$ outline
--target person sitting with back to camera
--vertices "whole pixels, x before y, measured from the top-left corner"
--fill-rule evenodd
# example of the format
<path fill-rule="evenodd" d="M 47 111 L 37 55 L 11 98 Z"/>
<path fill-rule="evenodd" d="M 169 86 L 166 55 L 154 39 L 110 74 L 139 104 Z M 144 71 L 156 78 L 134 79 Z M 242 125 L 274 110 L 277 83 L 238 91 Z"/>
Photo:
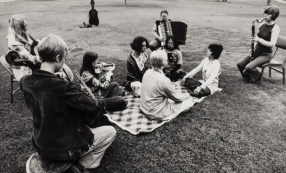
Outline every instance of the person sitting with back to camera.
<path fill-rule="evenodd" d="M 137 36 L 139 37 L 134 38 L 133 42 L 129 44 L 133 50 L 129 55 L 127 61 L 127 81 L 125 85 L 125 89 L 128 91 L 132 91 L 133 95 L 137 97 L 138 96 L 139 98 L 140 94 L 140 90 L 142 79 L 144 74 L 148 68 L 146 64 L 147 62 L 148 56 L 145 52 L 145 51 L 149 46 L 147 39 L 141 36 Z"/>
<path fill-rule="evenodd" d="M 223 46 L 219 44 L 210 44 L 208 47 L 207 53 L 207 57 L 203 59 L 199 65 L 190 72 L 185 75 L 181 82 L 182 85 L 185 85 L 188 90 L 191 94 L 193 96 L 200 97 L 207 96 L 213 94 L 220 89 L 218 87 L 219 76 L 221 72 L 221 64 L 219 60 L 220 55 L 223 50 Z M 197 74 L 200 71 L 202 71 L 202 81 L 193 78 L 193 76 Z"/>
<path fill-rule="evenodd" d="M 147 70 L 143 77 L 141 89 L 140 107 L 142 111 L 148 118 L 156 120 L 166 120 L 174 118 L 182 112 L 187 110 L 194 105 L 192 97 L 190 97 L 189 93 L 185 94 L 180 93 L 176 91 L 175 87 L 171 82 L 169 78 L 164 75 L 163 69 L 167 64 L 167 53 L 163 50 L 156 50 L 151 53 L 150 58 L 152 69 Z"/>
<path fill-rule="evenodd" d="M 183 78 L 186 74 L 187 73 L 182 70 L 180 70 L 181 66 L 182 66 L 183 62 L 182 54 L 176 41 L 174 41 L 173 37 L 169 36 L 171 37 L 167 37 L 166 42 L 164 48 L 168 56 L 168 64 L 163 70 L 166 76 L 172 81 L 178 81 L 178 80 Z"/>
<path fill-rule="evenodd" d="M 104 102 L 98 98 L 93 99 L 88 97 L 77 85 L 57 77 L 54 73 L 58 72 L 62 67 L 67 56 L 68 50 L 66 43 L 58 36 L 51 34 L 39 41 L 38 49 L 39 55 L 42 61 L 40 69 L 33 71 L 32 75 L 27 75 L 21 78 L 20 83 L 20 87 L 23 92 L 27 106 L 30 110 L 33 116 L 33 127 L 32 142 L 39 155 L 44 159 L 56 162 L 71 161 L 75 162 L 73 168 L 80 172 L 86 172 L 93 171 L 98 167 L 106 149 L 111 145 L 116 135 L 116 131 L 113 127 L 102 124 L 104 109 Z"/>

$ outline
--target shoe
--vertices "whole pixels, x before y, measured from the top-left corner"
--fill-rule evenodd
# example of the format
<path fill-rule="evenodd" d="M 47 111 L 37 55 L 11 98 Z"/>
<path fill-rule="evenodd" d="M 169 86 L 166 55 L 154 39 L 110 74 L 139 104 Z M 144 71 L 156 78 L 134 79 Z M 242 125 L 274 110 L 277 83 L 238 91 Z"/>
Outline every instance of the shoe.
<path fill-rule="evenodd" d="M 91 169 L 85 168 L 81 165 L 78 163 L 77 163 L 73 165 L 72 166 L 70 169 L 72 171 L 74 172 L 72 173 L 95 173 L 96 169 L 96 168 Z"/>
<path fill-rule="evenodd" d="M 84 21 L 83 24 L 78 27 L 82 28 L 86 28 L 87 27 Z"/>

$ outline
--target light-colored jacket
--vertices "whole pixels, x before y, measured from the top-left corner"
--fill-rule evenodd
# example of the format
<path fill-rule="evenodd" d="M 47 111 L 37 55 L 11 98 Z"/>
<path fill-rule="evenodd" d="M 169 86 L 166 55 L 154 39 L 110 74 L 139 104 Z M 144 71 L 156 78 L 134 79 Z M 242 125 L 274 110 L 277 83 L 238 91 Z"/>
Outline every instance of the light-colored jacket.
<path fill-rule="evenodd" d="M 141 109 L 145 115 L 151 119 L 162 119 L 171 115 L 178 114 L 182 103 L 183 100 L 184 102 L 185 97 L 184 95 L 176 91 L 174 86 L 171 82 L 169 78 L 168 78 L 164 75 L 163 71 L 156 71 L 152 69 L 149 69 L 144 75 L 143 77 L 141 89 L 141 96 L 140 105 Z"/>

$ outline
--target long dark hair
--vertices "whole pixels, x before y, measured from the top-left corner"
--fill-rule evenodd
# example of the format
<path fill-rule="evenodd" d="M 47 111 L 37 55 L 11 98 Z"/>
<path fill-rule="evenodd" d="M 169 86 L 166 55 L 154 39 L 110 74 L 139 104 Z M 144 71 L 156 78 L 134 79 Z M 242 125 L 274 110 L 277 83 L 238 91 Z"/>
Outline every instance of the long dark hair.
<path fill-rule="evenodd" d="M 180 50 L 179 47 L 179 46 L 172 36 L 170 36 L 166 38 L 165 44 L 164 48 L 167 50 L 172 50 L 176 49 Z M 169 39 L 170 40 L 174 41 L 173 42 L 173 46 L 174 45 L 173 49 L 170 49 L 168 46 Z"/>
<path fill-rule="evenodd" d="M 98 56 L 99 55 L 95 52 L 91 51 L 87 51 L 87 53 L 86 51 L 83 57 L 83 60 L 82 65 L 80 71 L 80 75 L 82 75 L 84 71 L 88 71 L 89 72 L 93 75 L 96 75 L 95 72 L 94 68 L 92 64 L 93 62 L 97 60 Z"/>

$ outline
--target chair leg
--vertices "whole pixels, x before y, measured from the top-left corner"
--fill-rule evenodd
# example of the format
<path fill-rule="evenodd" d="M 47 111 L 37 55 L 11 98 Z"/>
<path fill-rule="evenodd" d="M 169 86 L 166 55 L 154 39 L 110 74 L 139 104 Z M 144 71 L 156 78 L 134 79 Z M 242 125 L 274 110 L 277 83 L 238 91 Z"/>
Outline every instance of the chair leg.
<path fill-rule="evenodd" d="M 271 69 L 273 68 L 269 67 L 269 76 L 271 79 Z"/>
<path fill-rule="evenodd" d="M 11 99 L 11 103 L 13 103 L 13 76 L 11 74 L 11 90 L 10 95 Z"/>
<path fill-rule="evenodd" d="M 263 67 L 261 71 L 260 77 L 260 81 L 259 84 L 261 85 L 262 84 L 262 80 L 265 67 Z"/>
<path fill-rule="evenodd" d="M 283 84 L 285 84 L 285 67 L 282 67 L 283 77 Z"/>

